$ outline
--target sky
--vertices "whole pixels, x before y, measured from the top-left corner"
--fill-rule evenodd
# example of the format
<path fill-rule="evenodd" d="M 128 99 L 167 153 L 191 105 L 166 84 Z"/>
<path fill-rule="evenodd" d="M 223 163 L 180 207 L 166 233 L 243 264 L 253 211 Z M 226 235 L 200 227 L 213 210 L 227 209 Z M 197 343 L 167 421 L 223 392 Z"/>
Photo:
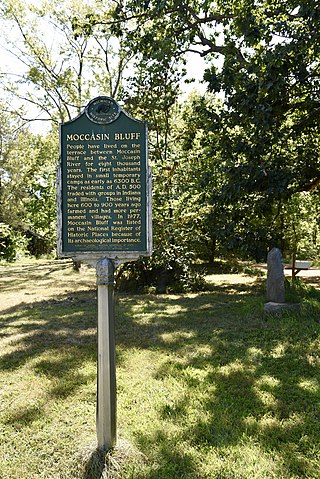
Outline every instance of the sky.
<path fill-rule="evenodd" d="M 18 58 L 14 54 L 10 53 L 10 46 L 6 40 L 6 36 L 15 43 L 15 48 L 19 48 L 19 44 L 21 37 L 18 30 L 12 29 L 11 25 L 3 22 L 0 23 L 0 54 L 1 58 L 0 75 L 5 76 L 14 79 L 18 79 L 21 74 L 27 69 L 23 62 L 23 57 Z M 205 66 L 205 60 L 197 54 L 191 53 L 187 55 L 187 63 L 186 67 L 188 72 L 188 78 L 194 78 L 196 82 L 190 83 L 182 83 L 181 86 L 183 93 L 182 98 L 186 97 L 192 90 L 196 90 L 202 93 L 205 91 L 205 85 L 201 82 Z M 49 121 L 37 121 L 30 122 L 30 129 L 35 133 L 41 133 L 47 131 L 49 126 Z M 42 30 L 44 35 L 46 35 L 46 43 L 50 48 L 54 48 L 55 44 L 57 43 L 54 31 L 47 26 Z M 29 118 L 41 118 L 41 116 L 35 107 L 24 102 L 27 109 Z M 30 85 L 24 87 L 26 93 L 30 87 Z M 26 0 L 27 3 L 35 3 L 35 1 Z M 10 102 L 14 101 L 14 97 Z"/>

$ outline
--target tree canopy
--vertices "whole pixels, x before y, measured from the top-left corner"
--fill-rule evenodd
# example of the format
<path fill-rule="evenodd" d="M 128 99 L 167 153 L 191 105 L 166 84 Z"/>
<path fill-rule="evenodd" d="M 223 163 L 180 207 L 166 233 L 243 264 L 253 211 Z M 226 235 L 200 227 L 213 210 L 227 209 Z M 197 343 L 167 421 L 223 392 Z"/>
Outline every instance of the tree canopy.
<path fill-rule="evenodd" d="M 122 86 L 122 77 L 132 54 L 124 45 L 124 38 L 120 33 L 116 36 L 102 27 L 91 27 L 90 22 L 94 15 L 109 17 L 110 2 L 93 2 L 85 3 L 79 0 L 68 0 L 63 2 L 56 0 L 47 0 L 35 4 L 18 2 L 14 0 L 2 1 L 2 15 L 5 27 L 9 25 L 6 37 L 7 49 L 20 63 L 19 73 L 3 71 L 0 75 L 1 82 L 5 91 L 17 100 L 34 106 L 41 119 L 49 119 L 57 124 L 71 119 L 79 113 L 93 96 L 102 91 L 112 97 L 118 96 Z M 26 114 L 24 118 L 30 119 Z"/>
<path fill-rule="evenodd" d="M 116 97 L 135 116 L 148 119 L 150 135 L 150 156 L 154 179 L 155 256 L 141 268 L 150 279 L 152 274 L 176 277 L 185 275 L 185 266 L 196 259 L 211 260 L 218 254 L 233 254 L 258 259 L 265 259 L 268 248 L 276 245 L 288 252 L 298 249 L 316 257 L 319 253 L 319 195 L 320 175 L 319 152 L 320 59 L 319 6 L 315 0 L 238 0 L 185 0 L 105 2 L 69 0 L 62 2 L 54 0 L 25 5 L 13 0 L 2 0 L 2 16 L 17 29 L 20 42 L 10 47 L 23 61 L 25 68 L 19 81 L 9 81 L 10 76 L 2 74 L 2 82 L 9 95 L 30 101 L 56 123 L 74 117 L 95 93 Z M 180 92 L 184 82 L 192 76 L 190 55 L 203 57 L 206 66 L 204 74 L 205 94 L 195 94 L 181 102 Z M 55 34 L 55 42 L 39 34 L 39 26 L 45 20 Z M 303 239 L 308 236 L 309 248 Z M 306 220 L 310 230 L 306 234 Z"/>
<path fill-rule="evenodd" d="M 231 1 L 171 1 L 141 2 L 129 1 L 117 6 L 109 23 L 110 28 L 115 25 L 121 26 L 130 21 L 135 23 L 128 40 L 132 50 L 140 54 L 144 62 L 161 65 L 162 69 L 172 70 L 172 65 L 183 61 L 183 53 L 196 52 L 207 59 L 208 65 L 205 75 L 209 91 L 224 93 L 224 107 L 214 123 L 226 132 L 225 139 L 230 138 L 230 129 L 233 129 L 232 144 L 227 141 L 226 154 L 230 156 L 230 147 L 234 157 L 229 161 L 235 168 L 231 172 L 237 181 L 244 177 L 243 184 L 248 184 L 247 177 L 250 172 L 257 188 L 267 190 L 272 183 L 272 189 L 286 194 L 313 189 L 320 184 L 318 147 L 319 109 L 320 39 L 319 26 L 320 8 L 315 0 L 289 1 L 280 0 L 259 2 L 255 0 Z M 223 57 L 222 67 L 217 66 L 215 60 L 219 56 Z M 241 158 L 248 160 L 242 169 Z M 208 128 L 213 126 L 211 121 Z"/>
<path fill-rule="evenodd" d="M 183 76 L 184 53 L 192 52 L 206 58 L 207 66 L 204 77 L 209 92 L 222 95 L 223 101 L 220 109 L 215 108 L 208 102 L 201 100 L 193 103 L 196 114 L 188 118 L 194 128 L 193 132 L 189 130 L 188 145 L 206 158 L 206 170 L 201 167 L 199 187 L 204 193 L 208 213 L 201 226 L 207 225 L 207 235 L 215 245 L 217 241 L 230 251 L 238 251 L 260 259 L 264 257 L 268 248 L 273 242 L 287 249 L 288 232 L 285 227 L 290 219 L 284 220 L 289 210 L 293 222 L 297 220 L 290 204 L 295 205 L 298 193 L 310 192 L 315 206 L 319 203 L 320 165 L 319 160 L 319 83 L 320 67 L 319 7 L 316 1 L 262 1 L 246 0 L 237 2 L 229 1 L 200 1 L 126 2 L 117 12 L 117 22 L 134 21 L 135 27 L 129 37 L 133 49 L 139 53 L 144 61 L 167 71 L 180 63 Z M 218 57 L 224 59 L 217 63 Z"/>

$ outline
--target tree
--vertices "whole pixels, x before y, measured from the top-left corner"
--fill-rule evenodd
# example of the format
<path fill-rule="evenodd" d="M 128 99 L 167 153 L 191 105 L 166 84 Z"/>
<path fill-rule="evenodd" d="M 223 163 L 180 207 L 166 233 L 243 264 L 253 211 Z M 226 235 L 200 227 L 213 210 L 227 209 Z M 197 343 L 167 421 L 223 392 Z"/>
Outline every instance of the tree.
<path fill-rule="evenodd" d="M 177 172 L 179 168 L 179 147 L 181 143 L 179 127 L 181 120 L 180 108 L 178 104 L 179 90 L 179 84 L 181 77 L 181 70 L 173 64 L 169 68 L 164 64 L 146 59 L 136 64 L 135 76 L 131 77 L 123 96 L 127 108 L 135 117 L 148 118 L 150 163 L 152 167 L 153 179 L 153 225 L 154 251 L 152 257 L 148 260 L 144 260 L 135 265 L 127 265 L 122 268 L 119 279 L 123 286 L 133 282 L 141 286 L 154 286 L 160 292 L 172 289 L 183 290 L 200 286 L 201 282 L 191 269 L 191 264 L 195 252 L 187 248 L 187 242 L 183 240 L 183 228 L 180 220 L 177 216 L 177 203 L 178 199 Z"/>
<path fill-rule="evenodd" d="M 218 252 L 236 252 L 244 257 L 264 258 L 269 247 L 278 244 L 285 250 L 289 245 L 290 234 L 284 219 L 292 204 L 305 202 L 303 191 L 311 195 L 310 206 L 316 208 L 314 199 L 319 187 L 319 8 L 314 0 L 239 1 L 171 0 L 158 1 L 94 2 L 44 2 L 30 10 L 36 20 L 43 18 L 52 25 L 59 41 L 52 48 L 38 37 L 22 6 L 11 0 L 3 2 L 5 15 L 14 22 L 23 38 L 21 49 L 26 66 L 21 85 L 34 85 L 37 90 L 24 96 L 58 122 L 70 118 L 83 107 L 94 90 L 92 81 L 107 89 L 105 93 L 122 99 L 135 116 L 149 119 L 151 152 L 154 174 L 155 243 L 164 266 L 171 271 L 184 262 L 188 251 L 210 260 Z M 223 102 L 220 106 L 207 95 L 203 98 L 194 98 L 184 109 L 183 120 L 177 102 L 179 87 L 186 72 L 185 55 L 188 51 L 205 57 L 208 66 L 205 76 L 209 92 L 222 94 Z M 121 80 L 130 59 L 134 70 L 122 85 Z M 118 64 L 110 62 L 111 49 L 114 45 L 117 49 Z M 111 64 L 116 65 L 117 75 L 111 72 Z M 93 72 L 90 79 L 86 74 L 88 67 Z M 223 58 L 223 63 L 216 64 L 217 57 Z"/>
<path fill-rule="evenodd" d="M 25 127 L 21 129 L 13 128 L 14 122 L 11 118 L 2 116 L 0 170 L 0 204 L 1 208 L 0 221 L 8 239 L 10 235 L 19 239 L 17 249 L 22 245 L 25 249 L 28 243 L 29 251 L 37 255 L 51 251 L 54 246 L 56 217 L 55 194 L 55 169 L 58 151 L 55 135 L 51 133 L 44 137 L 30 133 Z M 15 255 L 15 249 L 12 245 L 12 255 Z M 23 243 L 21 235 L 27 238 Z"/>
<path fill-rule="evenodd" d="M 171 59 L 181 60 L 181 56 L 187 51 L 195 51 L 207 58 L 209 64 L 205 76 L 210 91 L 224 93 L 224 106 L 218 114 L 214 115 L 212 110 L 205 105 L 203 115 L 207 115 L 207 133 L 216 128 L 220 134 L 214 137 L 214 144 L 206 149 L 213 158 L 219 157 L 221 162 L 221 181 L 219 187 L 213 190 L 211 200 L 207 198 L 209 204 L 219 205 L 224 218 L 224 226 L 219 222 L 214 225 L 215 233 L 225 247 L 259 259 L 264 258 L 270 244 L 281 242 L 285 248 L 284 230 L 274 228 L 281 212 L 293 195 L 303 191 L 318 191 L 320 181 L 319 172 L 319 57 L 320 35 L 318 27 L 320 12 L 315 0 L 262 2 L 251 0 L 220 2 L 191 1 L 179 2 L 173 0 L 161 2 L 127 2 L 119 14 L 126 19 L 134 19 L 136 27 L 132 35 L 132 41 L 141 52 L 170 69 Z M 214 63 L 218 54 L 223 56 L 223 64 L 220 68 Z"/>
<path fill-rule="evenodd" d="M 2 72 L 1 79 L 5 90 L 11 93 L 13 97 L 34 106 L 36 112 L 33 117 L 23 115 L 24 119 L 33 120 L 40 115 L 40 119 L 46 119 L 58 123 L 69 120 L 77 115 L 94 95 L 103 94 L 115 97 L 120 95 L 123 75 L 132 55 L 124 46 L 123 38 L 120 33 L 117 36 L 101 27 L 94 25 L 94 17 L 99 16 L 108 17 L 112 2 L 98 2 L 85 3 L 79 0 L 70 0 L 63 2 L 56 0 L 43 1 L 35 5 L 8 0 L 4 0 L 2 7 L 3 22 L 9 23 L 10 31 L 7 39 L 8 49 L 20 62 L 24 67 L 18 77 L 14 72 Z M 9 81 L 13 74 L 13 81 Z"/>
<path fill-rule="evenodd" d="M 99 94 L 117 97 L 121 92 L 123 75 L 132 55 L 124 46 L 121 34 L 116 37 L 112 32 L 90 24 L 91 19 L 100 14 L 107 16 L 112 2 L 108 2 L 103 5 L 99 2 L 84 3 L 77 0 L 62 2 L 56 0 L 39 2 L 35 5 L 9 0 L 4 0 L 1 5 L 2 23 L 9 26 L 9 34 L 7 38 L 7 48 L 23 67 L 18 73 L 13 71 L 0 73 L 0 78 L 6 94 L 0 106 L 2 112 L 16 118 L 15 123 L 11 127 L 15 134 L 5 134 L 2 138 L 6 146 L 3 151 L 1 177 L 1 200 L 3 221 L 5 234 L 12 230 L 22 230 L 29 239 L 29 250 L 36 254 L 52 249 L 55 232 L 55 165 L 58 158 L 58 131 L 55 125 L 71 119 L 78 114 L 93 96 Z M 26 122 L 38 120 L 49 120 L 51 126 L 50 133 L 44 137 L 33 135 L 25 126 Z M 28 112 L 27 105 L 32 106 L 36 109 Z M 24 109 L 18 107 L 22 102 Z"/>
<path fill-rule="evenodd" d="M 239 239 L 242 244 L 259 243 L 265 237 L 261 250 L 262 255 L 272 243 L 281 244 L 286 250 L 289 237 L 282 228 L 276 228 L 278 217 L 291 201 L 291 197 L 302 191 L 315 191 L 320 185 L 319 166 L 319 99 L 320 87 L 319 52 L 320 38 L 317 26 L 319 19 L 319 9 L 313 1 L 285 3 L 279 0 L 271 5 L 266 3 L 264 8 L 250 1 L 250 10 L 240 2 L 238 15 L 225 32 L 230 44 L 235 44 L 242 56 L 226 53 L 223 69 L 219 72 L 213 67 L 205 74 L 212 91 L 224 90 L 226 94 L 226 107 L 219 119 L 222 129 L 221 140 L 222 156 L 228 160 L 227 181 L 221 193 L 230 212 L 230 218 L 240 234 Z M 241 222 L 244 227 L 239 231 Z M 232 206 L 237 200 L 237 207 Z"/>

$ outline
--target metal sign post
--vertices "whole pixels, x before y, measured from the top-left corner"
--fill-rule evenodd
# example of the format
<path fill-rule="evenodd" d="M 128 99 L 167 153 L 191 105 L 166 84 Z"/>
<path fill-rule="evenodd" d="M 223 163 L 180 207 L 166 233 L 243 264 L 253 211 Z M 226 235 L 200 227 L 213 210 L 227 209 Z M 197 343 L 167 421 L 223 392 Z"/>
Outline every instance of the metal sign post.
<path fill-rule="evenodd" d="M 103 258 L 97 262 L 96 268 L 98 292 L 98 366 L 97 389 L 97 415 L 96 422 L 98 445 L 99 449 L 110 449 L 115 446 L 116 440 L 116 376 L 115 353 L 114 303 L 114 265 L 111 259 Z"/>
<path fill-rule="evenodd" d="M 60 163 L 57 174 L 57 203 L 58 257 L 66 257 L 96 266 L 98 294 L 98 367 L 97 390 L 97 436 L 99 449 L 109 449 L 115 446 L 116 440 L 116 379 L 115 356 L 114 310 L 113 297 L 115 265 L 151 255 L 152 246 L 151 191 L 151 171 L 148 164 L 147 123 L 136 119 L 127 114 L 114 99 L 103 96 L 91 100 L 82 113 L 74 119 L 60 125 Z"/>

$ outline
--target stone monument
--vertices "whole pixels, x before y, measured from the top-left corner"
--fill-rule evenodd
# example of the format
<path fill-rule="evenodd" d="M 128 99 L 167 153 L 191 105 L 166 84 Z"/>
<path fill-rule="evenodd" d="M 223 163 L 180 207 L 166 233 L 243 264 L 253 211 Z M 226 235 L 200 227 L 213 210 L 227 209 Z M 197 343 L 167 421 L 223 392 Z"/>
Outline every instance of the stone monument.
<path fill-rule="evenodd" d="M 284 273 L 283 261 L 281 252 L 278 248 L 274 248 L 268 253 L 267 262 L 267 290 L 266 294 L 267 298 L 267 302 L 281 303 L 285 303 Z"/>
<path fill-rule="evenodd" d="M 281 252 L 278 248 L 274 248 L 268 253 L 267 260 L 267 278 L 266 297 L 267 301 L 264 306 L 264 311 L 276 313 L 290 309 L 299 310 L 300 305 L 295 303 L 286 303 L 285 300 L 284 273 L 284 266 Z"/>

